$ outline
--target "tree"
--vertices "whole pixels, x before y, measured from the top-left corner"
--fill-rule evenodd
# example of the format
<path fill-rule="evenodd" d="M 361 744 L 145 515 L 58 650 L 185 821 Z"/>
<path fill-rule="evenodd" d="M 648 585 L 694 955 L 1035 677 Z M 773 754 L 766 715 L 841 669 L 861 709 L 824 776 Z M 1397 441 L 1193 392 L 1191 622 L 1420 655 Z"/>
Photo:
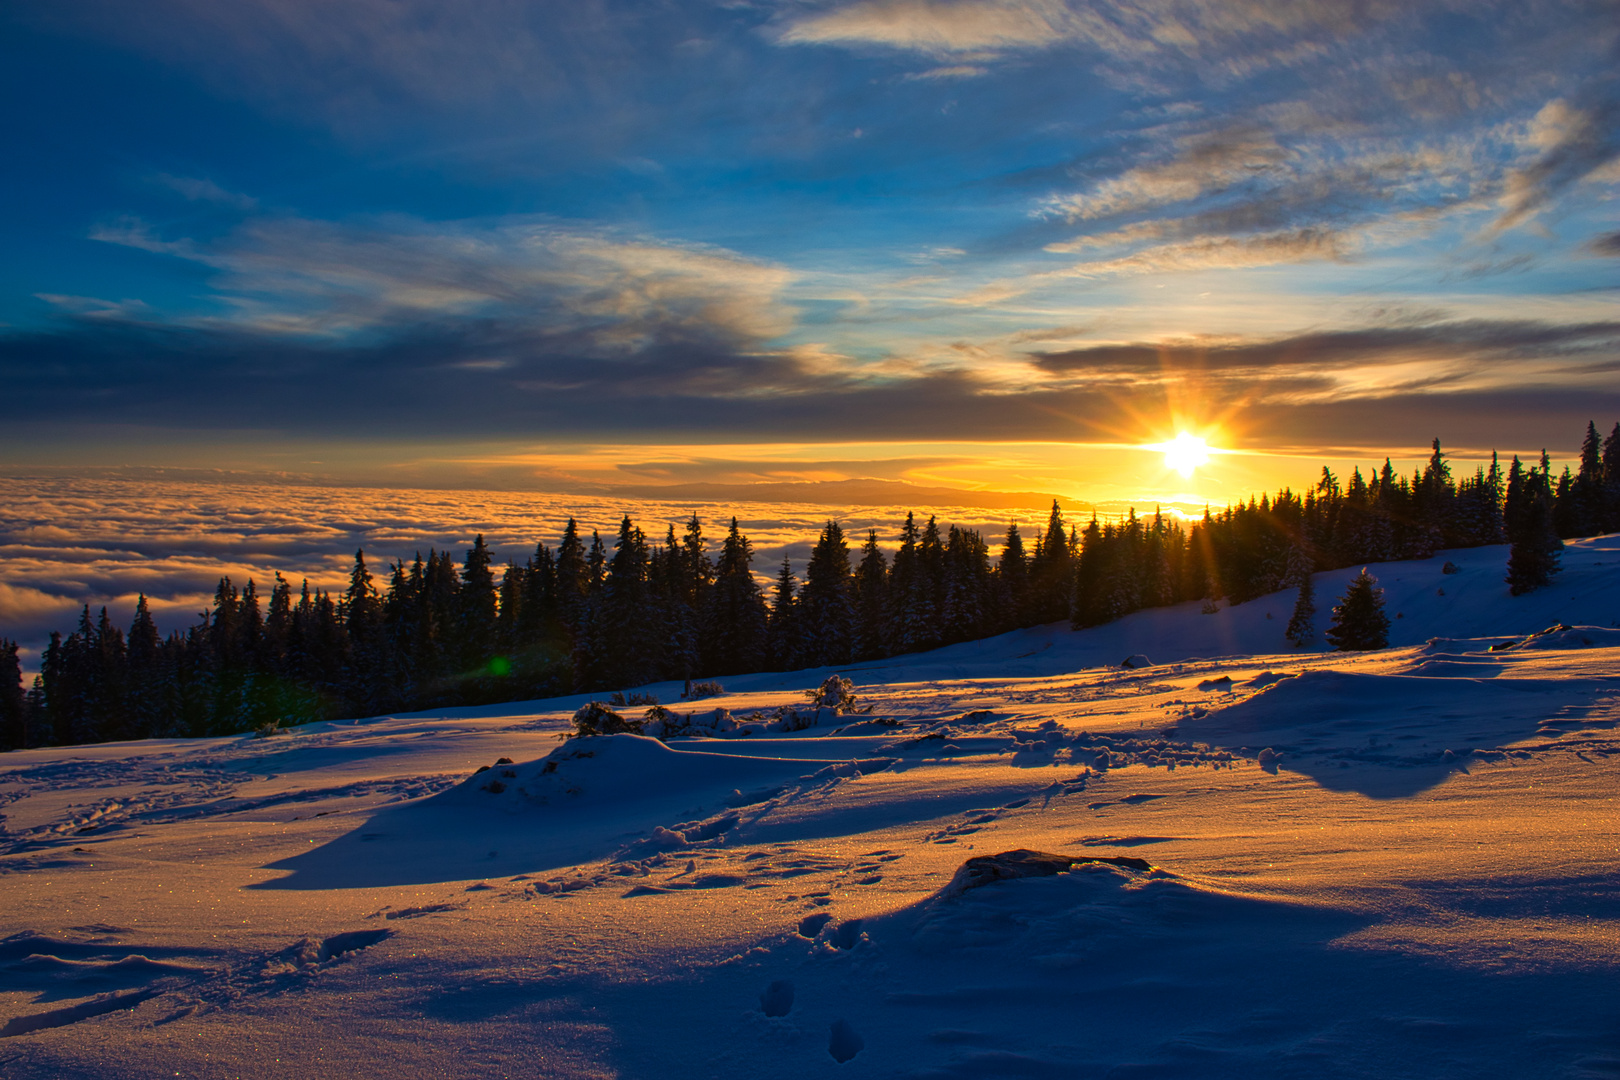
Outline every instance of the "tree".
<path fill-rule="evenodd" d="M 1314 600 L 1313 567 L 1311 558 L 1300 545 L 1296 545 L 1290 548 L 1287 568 L 1288 582 L 1297 584 L 1298 591 L 1295 606 L 1285 633 L 1285 638 L 1297 647 L 1303 647 L 1315 638 L 1314 619 L 1316 611 Z"/>
<path fill-rule="evenodd" d="M 26 733 L 25 714 L 26 700 L 23 688 L 18 643 L 0 637 L 0 750 L 20 749 L 26 745 Z"/>
<path fill-rule="evenodd" d="M 1009 629 L 1022 625 L 1022 615 L 1026 602 L 1028 575 L 1028 562 L 1022 540 L 1016 522 L 1011 522 L 1008 528 L 998 562 L 999 600 L 1001 619 L 999 629 Z"/>
<path fill-rule="evenodd" d="M 887 609 L 887 564 L 884 554 L 878 544 L 876 529 L 870 529 L 865 543 L 862 548 L 862 557 L 854 576 L 855 608 L 855 630 L 854 655 L 856 659 L 872 659 L 885 655 L 885 613 Z"/>
<path fill-rule="evenodd" d="M 769 651 L 772 663 L 778 670 L 790 670 L 800 667 L 801 649 L 796 591 L 797 584 L 789 558 L 785 557 L 774 588 L 769 618 Z"/>
<path fill-rule="evenodd" d="M 712 674 L 723 675 L 761 670 L 767 660 L 768 638 L 767 608 L 750 568 L 753 555 L 751 542 L 738 528 L 737 518 L 733 517 L 715 569 L 715 580 L 703 615 L 701 637 L 701 652 L 706 670 Z"/>
<path fill-rule="evenodd" d="M 1517 596 L 1547 585 L 1559 569 L 1559 557 L 1563 544 L 1554 528 L 1553 498 L 1547 469 L 1531 468 L 1524 478 L 1517 522 L 1509 522 L 1510 550 L 1505 581 L 1509 584 L 1511 594 Z"/>
<path fill-rule="evenodd" d="M 1565 513 L 1569 532 L 1560 531 L 1560 536 L 1589 537 L 1604 531 L 1605 509 L 1604 474 L 1601 441 L 1594 422 L 1590 421 L 1580 450 L 1579 471 L 1565 491 L 1564 497 L 1570 505 Z"/>
<path fill-rule="evenodd" d="M 1617 422 L 1603 445 L 1601 464 L 1603 492 L 1603 528 L 1605 532 L 1620 531 L 1620 422 Z"/>
<path fill-rule="evenodd" d="M 1387 646 L 1390 621 L 1383 609 L 1383 594 L 1376 581 L 1364 567 L 1359 575 L 1353 579 L 1338 605 L 1333 610 L 1332 623 L 1325 636 L 1330 644 L 1340 651 L 1359 651 L 1381 649 Z"/>
<path fill-rule="evenodd" d="M 806 567 L 806 580 L 798 600 L 802 658 L 807 666 L 840 665 L 850 660 L 855 621 L 848 547 L 838 522 L 828 520 Z"/>

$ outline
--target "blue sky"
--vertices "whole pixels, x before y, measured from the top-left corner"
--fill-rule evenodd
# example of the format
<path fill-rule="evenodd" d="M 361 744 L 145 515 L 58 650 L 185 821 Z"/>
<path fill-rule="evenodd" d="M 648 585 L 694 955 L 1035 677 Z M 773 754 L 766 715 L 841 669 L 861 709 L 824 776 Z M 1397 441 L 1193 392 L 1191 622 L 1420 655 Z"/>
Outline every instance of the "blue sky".
<path fill-rule="evenodd" d="M 1277 0 L 735 2 L 425 3 L 419 0 L 20 2 L 0 14 L 0 82 L 6 94 L 0 206 L 0 462 L 211 466 L 378 477 L 376 462 L 498 462 L 544 479 L 595 475 L 579 457 L 635 443 L 691 480 L 877 475 L 1025 488 L 1055 483 L 1050 449 L 1155 442 L 1186 426 L 1254 454 L 1400 457 L 1437 435 L 1461 452 L 1574 448 L 1589 418 L 1606 430 L 1620 415 L 1620 11 L 1611 3 L 1320 3 Z"/>

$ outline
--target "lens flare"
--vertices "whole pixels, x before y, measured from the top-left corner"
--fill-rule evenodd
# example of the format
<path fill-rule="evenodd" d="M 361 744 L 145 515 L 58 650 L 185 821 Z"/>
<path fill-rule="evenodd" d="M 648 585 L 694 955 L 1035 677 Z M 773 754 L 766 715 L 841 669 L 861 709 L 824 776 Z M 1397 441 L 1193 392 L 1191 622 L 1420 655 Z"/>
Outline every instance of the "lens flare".
<path fill-rule="evenodd" d="M 1210 448 L 1204 439 L 1184 431 L 1178 434 L 1175 439 L 1157 446 L 1164 452 L 1166 467 L 1175 470 L 1185 477 L 1190 477 L 1196 468 L 1207 463 L 1210 458 Z"/>

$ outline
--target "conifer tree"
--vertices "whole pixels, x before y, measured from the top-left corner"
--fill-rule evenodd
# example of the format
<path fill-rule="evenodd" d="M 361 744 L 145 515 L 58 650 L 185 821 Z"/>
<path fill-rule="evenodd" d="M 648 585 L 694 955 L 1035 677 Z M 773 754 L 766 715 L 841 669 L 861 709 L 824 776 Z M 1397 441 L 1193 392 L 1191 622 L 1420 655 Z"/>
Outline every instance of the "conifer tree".
<path fill-rule="evenodd" d="M 1325 636 L 1329 643 L 1341 651 L 1359 651 L 1387 648 L 1390 621 L 1383 609 L 1383 595 L 1375 580 L 1364 567 L 1361 572 L 1350 584 L 1340 602 L 1333 610 L 1332 622 Z"/>
<path fill-rule="evenodd" d="M 1524 478 L 1517 524 L 1510 523 L 1510 550 L 1505 581 L 1509 584 L 1511 594 L 1516 596 L 1546 586 L 1559 570 L 1560 553 L 1563 545 L 1554 528 L 1553 513 L 1553 499 L 1544 451 L 1542 469 L 1532 468 Z"/>
<path fill-rule="evenodd" d="M 487 672 L 494 656 L 497 633 L 498 596 L 492 566 L 492 556 L 482 534 L 476 534 L 473 546 L 467 552 L 461 572 L 461 579 L 456 599 L 456 626 L 461 673 L 482 675 Z M 487 688 L 481 683 L 475 683 L 480 696 Z"/>
<path fill-rule="evenodd" d="M 1042 623 L 1068 617 L 1072 588 L 1070 577 L 1072 570 L 1068 532 L 1058 502 L 1054 499 L 1046 529 L 1038 535 L 1035 553 L 1030 564 L 1030 617 L 1033 622 Z"/>
<path fill-rule="evenodd" d="M 605 685 L 629 687 L 653 681 L 659 676 L 663 660 L 658 621 L 651 615 L 650 551 L 643 532 L 626 513 L 621 521 L 612 559 L 601 591 L 599 610 L 602 651 L 596 660 Z"/>
<path fill-rule="evenodd" d="M 1022 624 L 1022 614 L 1026 605 L 1026 595 L 1028 584 L 1028 560 L 1016 522 L 1010 522 L 1006 533 L 997 569 L 999 589 L 1000 629 L 1010 629 Z"/>
<path fill-rule="evenodd" d="M 761 670 L 768 661 L 768 631 L 766 605 L 750 569 L 753 553 L 751 542 L 739 531 L 737 519 L 733 517 L 716 566 L 714 583 L 703 619 L 701 651 L 708 674 L 724 675 Z"/>
<path fill-rule="evenodd" d="M 990 629 L 990 618 L 993 607 L 993 585 L 989 564 L 988 548 L 979 533 L 951 525 L 945 549 L 946 576 L 942 618 L 942 640 L 946 643 L 968 640 L 984 636 Z"/>
<path fill-rule="evenodd" d="M 164 713 L 160 683 L 163 677 L 162 664 L 162 641 L 151 614 L 147 599 L 142 592 L 138 597 L 135 614 L 127 639 L 127 650 L 129 681 L 129 704 L 132 738 L 147 738 L 162 734 L 169 728 Z M 0 672 L 0 683 L 4 673 Z"/>
<path fill-rule="evenodd" d="M 1603 531 L 1605 510 L 1602 444 L 1594 422 L 1590 421 L 1580 450 L 1578 471 L 1567 488 L 1566 498 L 1570 505 L 1565 514 L 1568 532 L 1560 531 L 1560 535 L 1576 537 L 1590 537 Z"/>
<path fill-rule="evenodd" d="M 0 750 L 20 749 L 28 745 L 25 718 L 26 698 L 23 686 L 18 643 L 0 637 Z"/>
<path fill-rule="evenodd" d="M 852 592 L 853 585 L 847 545 L 839 523 L 829 520 L 822 531 L 806 568 L 806 579 L 798 601 L 801 660 L 805 666 L 827 666 L 845 664 L 851 657 L 855 623 L 855 614 Z"/>
<path fill-rule="evenodd" d="M 571 516 L 567 522 L 557 551 L 555 568 L 557 600 L 563 622 L 572 630 L 577 628 L 582 606 L 591 591 L 591 570 L 587 564 L 586 548 L 579 535 L 577 523 Z"/>
<path fill-rule="evenodd" d="M 915 651 L 923 647 L 932 632 L 928 588 L 920 551 L 921 533 L 916 524 L 914 514 L 908 512 L 901 534 L 899 547 L 895 554 L 889 578 L 886 640 L 892 653 L 901 654 Z"/>
<path fill-rule="evenodd" d="M 1285 633 L 1285 638 L 1297 647 L 1303 647 L 1315 639 L 1314 625 L 1315 613 L 1313 576 L 1310 561 L 1302 549 L 1297 546 L 1291 550 L 1290 577 L 1297 582 L 1298 589 L 1295 605 Z"/>
<path fill-rule="evenodd" d="M 769 651 L 773 666 L 780 670 L 791 670 L 802 666 L 796 594 L 797 584 L 789 559 L 785 558 L 773 591 L 769 619 Z"/>
<path fill-rule="evenodd" d="M 1617 422 L 1603 444 L 1602 464 L 1603 512 L 1602 527 L 1605 532 L 1620 531 L 1620 422 Z"/>
<path fill-rule="evenodd" d="M 877 658 L 887 654 L 885 635 L 885 615 L 888 604 L 888 570 L 885 556 L 878 544 L 876 530 L 870 528 L 866 542 L 862 546 L 861 558 L 854 577 L 855 628 L 854 657 L 861 660 Z"/>
<path fill-rule="evenodd" d="M 701 523 L 695 512 L 687 523 L 679 549 L 679 565 L 681 573 L 681 595 L 684 601 L 693 612 L 701 611 L 706 599 L 706 594 L 714 580 L 715 568 L 708 554 L 708 543 L 703 536 Z"/>

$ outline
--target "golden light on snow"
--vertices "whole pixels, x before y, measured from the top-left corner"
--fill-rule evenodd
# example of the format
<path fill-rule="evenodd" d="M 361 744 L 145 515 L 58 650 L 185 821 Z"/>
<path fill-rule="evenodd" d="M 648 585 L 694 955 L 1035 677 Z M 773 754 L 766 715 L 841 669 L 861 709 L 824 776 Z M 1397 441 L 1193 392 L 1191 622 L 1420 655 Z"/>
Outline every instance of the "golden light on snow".
<path fill-rule="evenodd" d="M 1190 477 L 1197 467 L 1207 464 L 1210 459 L 1210 448 L 1205 439 L 1182 430 L 1173 440 L 1155 445 L 1151 448 L 1160 450 L 1164 453 L 1166 467 L 1175 470 L 1185 477 Z"/>

